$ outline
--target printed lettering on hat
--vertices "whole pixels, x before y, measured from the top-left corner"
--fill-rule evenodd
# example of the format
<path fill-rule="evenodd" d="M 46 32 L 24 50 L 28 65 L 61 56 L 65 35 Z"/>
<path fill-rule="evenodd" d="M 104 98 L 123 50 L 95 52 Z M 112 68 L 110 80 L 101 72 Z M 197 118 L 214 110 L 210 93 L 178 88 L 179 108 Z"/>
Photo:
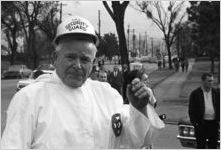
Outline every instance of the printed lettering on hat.
<path fill-rule="evenodd" d="M 86 31 L 88 27 L 87 23 L 86 23 L 82 21 L 80 20 L 82 19 L 72 19 L 72 21 L 65 26 L 66 30 L 70 31 L 77 30 L 81 30 Z"/>

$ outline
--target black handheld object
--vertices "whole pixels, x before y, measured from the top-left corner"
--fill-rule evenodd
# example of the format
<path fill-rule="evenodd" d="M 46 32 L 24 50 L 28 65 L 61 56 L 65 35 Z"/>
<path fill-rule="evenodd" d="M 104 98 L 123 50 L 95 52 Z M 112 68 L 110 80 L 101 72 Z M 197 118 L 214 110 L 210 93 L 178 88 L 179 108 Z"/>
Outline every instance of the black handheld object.
<path fill-rule="evenodd" d="M 117 137 L 120 135 L 123 127 L 123 125 L 121 121 L 121 115 L 118 113 L 117 113 L 113 115 L 111 120 L 112 124 L 112 128 L 115 135 Z"/>
<path fill-rule="evenodd" d="M 132 86 L 131 88 L 131 82 L 136 78 L 137 78 L 141 79 L 143 74 L 145 73 L 141 70 L 132 70 L 134 71 L 130 71 L 127 76 L 125 82 L 128 87 L 129 84 L 129 86 L 126 92 L 127 92 L 126 94 L 129 101 L 133 106 L 139 110 L 140 110 L 145 107 L 149 100 L 150 99 L 146 97 L 141 99 L 140 99 L 133 94 L 135 93 L 131 90 Z"/>

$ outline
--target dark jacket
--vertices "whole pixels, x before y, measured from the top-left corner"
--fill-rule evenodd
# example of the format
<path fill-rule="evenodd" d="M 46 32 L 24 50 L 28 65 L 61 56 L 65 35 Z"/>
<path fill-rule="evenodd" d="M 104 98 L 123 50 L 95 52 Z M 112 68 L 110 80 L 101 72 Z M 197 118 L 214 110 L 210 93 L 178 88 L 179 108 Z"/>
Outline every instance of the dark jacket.
<path fill-rule="evenodd" d="M 199 88 L 195 89 L 190 95 L 189 104 L 189 108 L 188 112 L 189 114 L 190 120 L 193 125 L 200 124 L 202 123 L 205 110 L 205 105 L 203 91 L 200 86 Z M 220 120 L 220 91 L 219 91 L 216 89 L 212 88 L 212 100 L 215 113 L 215 119 L 218 123 Z"/>
<path fill-rule="evenodd" d="M 115 88 L 116 87 L 121 87 L 123 82 L 123 77 L 121 72 L 119 71 L 118 70 L 117 75 L 115 78 L 114 73 L 115 72 L 111 72 L 110 77 L 110 81 L 108 82 L 112 85 L 111 86 Z"/>

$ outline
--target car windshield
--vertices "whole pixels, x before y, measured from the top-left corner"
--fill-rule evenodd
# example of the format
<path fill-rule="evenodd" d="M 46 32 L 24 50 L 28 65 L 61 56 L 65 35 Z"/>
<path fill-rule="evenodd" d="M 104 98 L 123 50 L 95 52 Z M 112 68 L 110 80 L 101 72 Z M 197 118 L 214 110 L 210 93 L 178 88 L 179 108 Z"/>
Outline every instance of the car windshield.
<path fill-rule="evenodd" d="M 22 65 L 12 65 L 14 66 L 10 66 L 8 70 L 11 71 L 19 71 L 22 67 Z"/>

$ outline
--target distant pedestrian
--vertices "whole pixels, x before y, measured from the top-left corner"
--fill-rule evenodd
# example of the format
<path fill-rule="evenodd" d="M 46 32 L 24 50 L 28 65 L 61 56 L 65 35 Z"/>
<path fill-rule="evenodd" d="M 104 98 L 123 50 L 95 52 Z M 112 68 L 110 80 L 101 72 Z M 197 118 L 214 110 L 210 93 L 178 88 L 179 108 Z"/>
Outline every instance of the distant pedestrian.
<path fill-rule="evenodd" d="M 175 58 L 173 58 L 172 62 L 173 61 L 176 72 L 180 71 L 179 70 L 179 61 L 177 57 Z"/>
<path fill-rule="evenodd" d="M 107 78 L 107 72 L 101 70 L 100 72 L 99 70 L 98 76 L 98 80 L 102 82 L 107 82 L 108 81 Z"/>
<path fill-rule="evenodd" d="M 100 68 L 102 64 L 101 60 L 98 60 L 98 67 Z"/>
<path fill-rule="evenodd" d="M 204 149 L 206 148 L 207 142 L 207 138 L 208 140 L 208 147 L 209 149 L 213 149 L 217 148 L 217 143 L 219 134 L 220 114 L 220 91 L 217 90 L 212 87 L 213 85 L 213 81 L 214 79 L 212 74 L 208 73 L 204 73 L 201 77 L 202 82 L 202 86 L 196 89 L 190 94 L 189 105 L 189 114 L 190 120 L 193 125 L 195 129 L 195 134 L 196 138 L 197 148 Z"/>
<path fill-rule="evenodd" d="M 165 56 L 163 56 L 163 68 L 167 67 L 166 66 L 166 63 Z"/>
<path fill-rule="evenodd" d="M 188 72 L 189 63 L 187 57 L 184 61 L 185 69 L 186 72 Z"/>
<path fill-rule="evenodd" d="M 98 74 L 99 70 L 97 66 L 93 66 L 92 69 L 92 70 L 89 77 L 93 80 L 98 80 Z"/>
<path fill-rule="evenodd" d="M 161 60 L 158 60 L 158 68 L 160 71 L 162 63 Z"/>
<path fill-rule="evenodd" d="M 123 78 L 122 74 L 119 70 L 118 66 L 114 66 L 113 72 L 111 72 L 110 77 L 110 81 L 109 82 L 113 88 L 114 88 L 121 94 L 122 94 L 122 90 Z"/>
<path fill-rule="evenodd" d="M 181 66 L 182 70 L 183 73 L 184 71 L 185 65 L 184 58 L 181 58 L 180 61 Z"/>

